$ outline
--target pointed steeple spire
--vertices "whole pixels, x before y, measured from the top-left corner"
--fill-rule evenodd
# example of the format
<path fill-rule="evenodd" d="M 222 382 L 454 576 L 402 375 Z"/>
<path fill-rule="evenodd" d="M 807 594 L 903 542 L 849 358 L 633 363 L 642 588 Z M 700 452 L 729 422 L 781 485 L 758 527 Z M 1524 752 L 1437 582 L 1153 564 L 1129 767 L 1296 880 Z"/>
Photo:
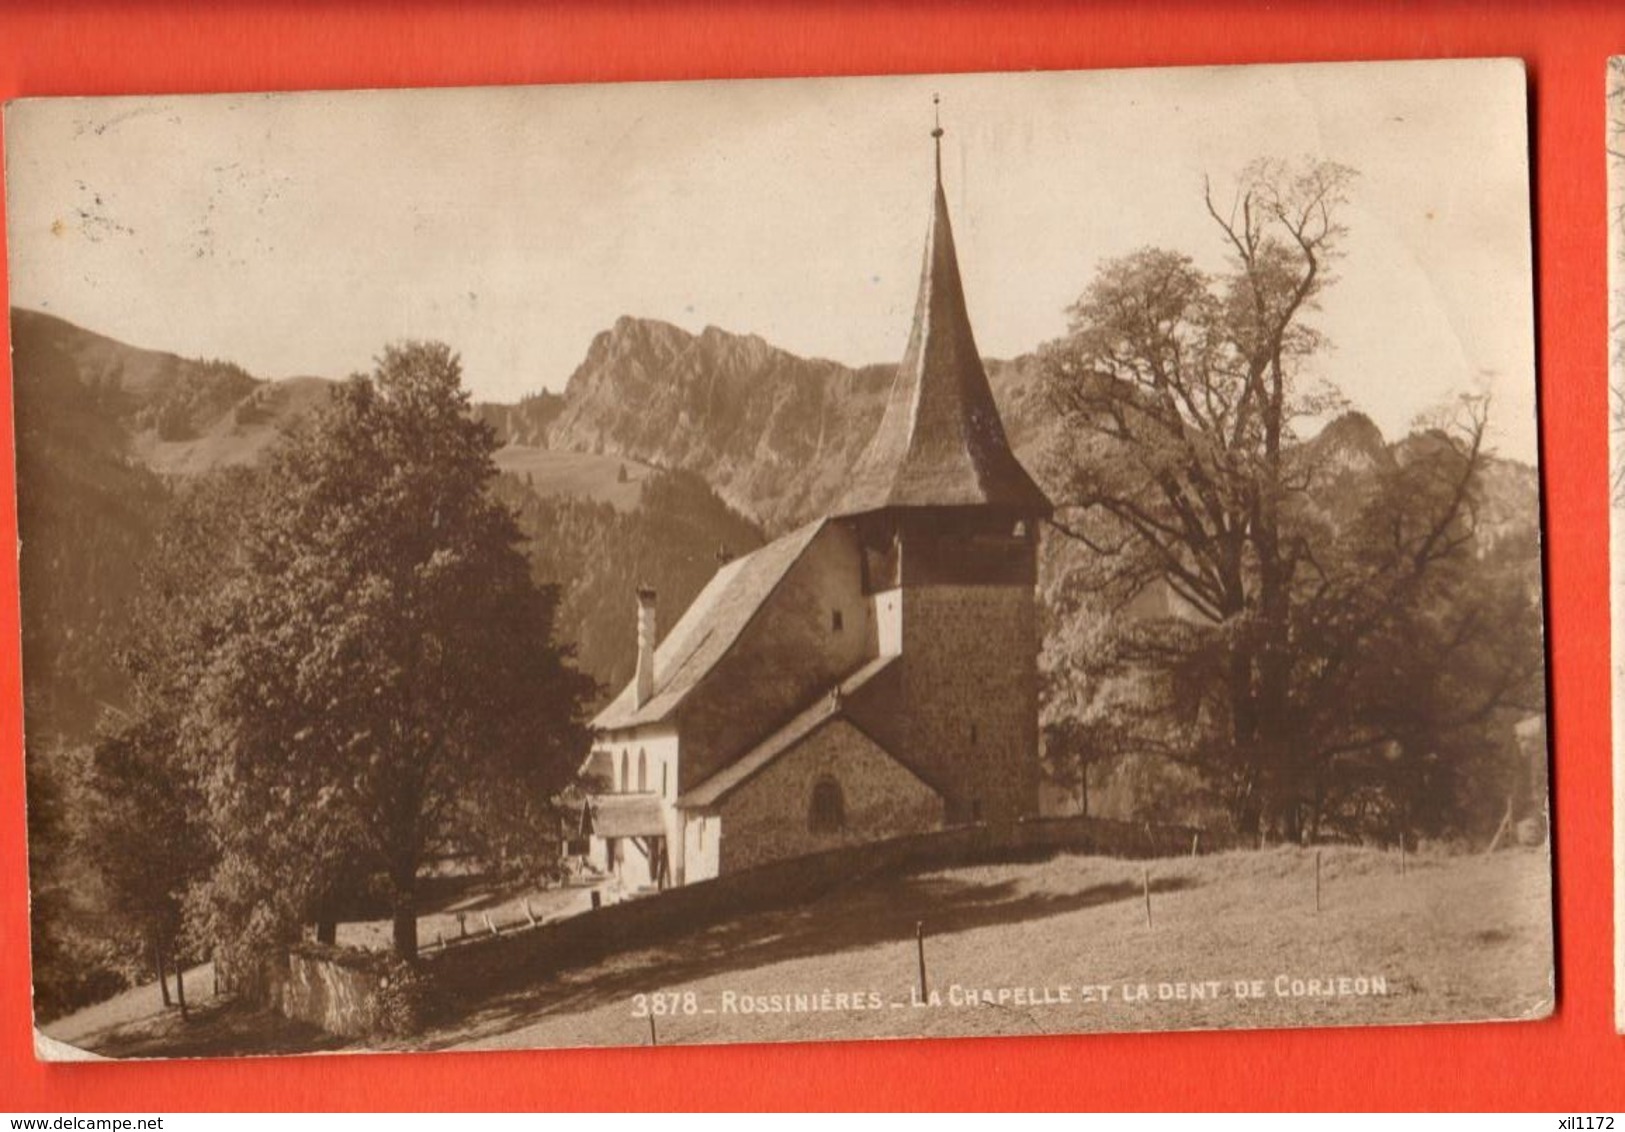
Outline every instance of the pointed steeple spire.
<path fill-rule="evenodd" d="M 851 485 L 835 514 L 851 515 L 894 507 L 987 506 L 1016 513 L 1049 515 L 1049 501 L 1011 452 L 970 327 L 941 174 L 941 118 L 932 129 L 936 177 L 918 297 L 908 347 L 892 386 L 879 427 L 854 471 Z"/>
<path fill-rule="evenodd" d="M 940 193 L 942 182 L 941 153 L 941 139 L 945 132 L 941 126 L 940 111 L 940 95 L 933 94 L 934 127 L 931 134 L 934 142 L 935 170 L 935 182 Z"/>

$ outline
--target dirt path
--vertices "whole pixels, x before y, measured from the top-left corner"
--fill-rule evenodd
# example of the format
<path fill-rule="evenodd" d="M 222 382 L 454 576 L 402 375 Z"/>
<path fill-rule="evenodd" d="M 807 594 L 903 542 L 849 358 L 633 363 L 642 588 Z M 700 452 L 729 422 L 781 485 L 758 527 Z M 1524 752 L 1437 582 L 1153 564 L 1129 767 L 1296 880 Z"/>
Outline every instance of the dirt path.
<path fill-rule="evenodd" d="M 128 1025 L 153 1021 L 171 1012 L 178 1013 L 178 1007 L 164 1007 L 156 981 L 131 989 L 105 1001 L 53 1021 L 39 1028 L 49 1037 L 76 1046 L 92 1041 L 100 1034 Z M 184 979 L 189 1007 L 203 1007 L 214 1000 L 213 965 L 207 962 L 186 970 Z"/>

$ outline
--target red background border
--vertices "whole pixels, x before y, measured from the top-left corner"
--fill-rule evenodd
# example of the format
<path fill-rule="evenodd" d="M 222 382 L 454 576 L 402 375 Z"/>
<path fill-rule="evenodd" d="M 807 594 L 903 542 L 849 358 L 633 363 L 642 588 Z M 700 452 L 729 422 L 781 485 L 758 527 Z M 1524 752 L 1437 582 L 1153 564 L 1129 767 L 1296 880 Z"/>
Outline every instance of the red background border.
<path fill-rule="evenodd" d="M 207 1063 L 42 1065 L 33 1061 L 29 1025 L 15 556 L 0 556 L 0 1109 L 62 1112 L 104 1110 L 723 1107 L 1449 1108 L 1625 1110 L 1625 1040 L 1613 1034 L 1608 643 L 1604 77 L 1609 51 L 1625 52 L 1625 5 L 1601 3 L 1275 6 L 1244 4 L 881 3 L 860 7 L 829 2 L 632 4 L 273 3 L 187 7 L 177 3 L 14 3 L 0 11 L 0 99 L 19 96 L 1038 69 L 1450 56 L 1516 56 L 1527 60 L 1530 78 L 1553 725 L 1555 842 L 1558 876 L 1559 1002 L 1552 1020 L 1514 1025 L 589 1051 L 320 1057 Z M 0 545 L 15 532 L 8 368 L 0 421 Z"/>

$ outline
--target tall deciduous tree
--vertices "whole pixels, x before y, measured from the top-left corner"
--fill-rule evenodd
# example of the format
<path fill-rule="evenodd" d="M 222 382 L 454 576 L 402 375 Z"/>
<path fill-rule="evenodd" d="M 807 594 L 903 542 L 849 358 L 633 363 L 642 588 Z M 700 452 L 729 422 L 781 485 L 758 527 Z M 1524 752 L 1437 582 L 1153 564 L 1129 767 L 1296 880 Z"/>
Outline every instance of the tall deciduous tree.
<path fill-rule="evenodd" d="M 396 954 L 415 956 L 419 872 L 427 853 L 452 844 L 510 857 L 542 852 L 550 800 L 572 774 L 586 743 L 582 709 L 593 688 L 554 638 L 557 591 L 533 584 L 512 514 L 492 497 L 494 433 L 471 415 L 456 356 L 441 344 L 410 343 L 386 349 L 372 375 L 352 377 L 312 419 L 289 435 L 239 498 L 235 548 L 221 565 L 163 666 L 179 678 L 179 739 L 203 793 L 221 856 L 205 901 L 217 929 L 229 937 L 262 940 L 301 920 L 330 918 L 334 896 L 371 877 L 381 881 L 392 907 Z"/>
<path fill-rule="evenodd" d="M 1169 595 L 1161 616 L 1123 616 L 1094 672 L 1093 695 L 1119 694 L 1109 728 L 1113 744 L 1179 761 L 1205 775 L 1244 834 L 1269 828 L 1292 840 L 1316 832 L 1342 771 L 1399 741 L 1401 715 L 1421 710 L 1436 740 L 1450 712 L 1378 693 L 1383 652 L 1408 633 L 1434 625 L 1454 600 L 1465 623 L 1475 623 L 1462 596 L 1478 585 L 1478 502 L 1485 461 L 1482 413 L 1470 412 L 1453 434 L 1434 433 L 1393 460 L 1385 449 L 1344 483 L 1346 452 L 1306 439 L 1308 427 L 1342 406 L 1335 391 L 1305 380 L 1304 365 L 1324 344 L 1308 321 L 1326 288 L 1346 234 L 1340 217 L 1354 173 L 1331 163 L 1298 168 L 1262 161 L 1248 167 L 1228 204 L 1207 193 L 1206 208 L 1229 252 L 1229 271 L 1212 276 L 1183 254 L 1151 248 L 1107 264 L 1072 310 L 1070 334 L 1044 351 L 1045 390 L 1065 424 L 1051 463 L 1062 488 L 1057 526 L 1089 548 L 1086 586 L 1098 608 L 1121 609 L 1159 589 Z M 1478 625 L 1484 648 L 1506 661 L 1483 686 L 1448 693 L 1463 718 L 1514 710 L 1529 689 L 1528 633 L 1502 625 L 1506 638 Z M 1142 673 L 1135 697 L 1099 676 L 1112 665 Z M 1520 625 L 1539 624 L 1525 587 Z"/>
<path fill-rule="evenodd" d="M 180 1004 L 185 1007 L 184 965 L 188 949 L 183 934 L 185 905 L 189 887 L 207 874 L 212 856 L 196 787 L 176 760 L 173 723 L 163 711 L 143 716 L 96 742 L 90 772 L 90 809 L 80 836 L 106 888 L 111 912 L 146 946 L 165 1003 L 169 1003 L 165 969 L 173 967 Z"/>

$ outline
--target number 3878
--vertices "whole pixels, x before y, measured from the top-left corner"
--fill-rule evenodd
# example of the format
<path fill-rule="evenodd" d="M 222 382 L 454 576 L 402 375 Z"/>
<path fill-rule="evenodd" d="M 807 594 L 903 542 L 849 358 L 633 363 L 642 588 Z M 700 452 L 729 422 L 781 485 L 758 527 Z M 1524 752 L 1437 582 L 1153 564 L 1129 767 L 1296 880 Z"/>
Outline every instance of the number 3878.
<path fill-rule="evenodd" d="M 696 991 L 681 992 L 659 992 L 634 994 L 632 998 L 632 1016 L 636 1018 L 680 1015 L 694 1015 L 699 1013 L 699 1005 Z"/>

